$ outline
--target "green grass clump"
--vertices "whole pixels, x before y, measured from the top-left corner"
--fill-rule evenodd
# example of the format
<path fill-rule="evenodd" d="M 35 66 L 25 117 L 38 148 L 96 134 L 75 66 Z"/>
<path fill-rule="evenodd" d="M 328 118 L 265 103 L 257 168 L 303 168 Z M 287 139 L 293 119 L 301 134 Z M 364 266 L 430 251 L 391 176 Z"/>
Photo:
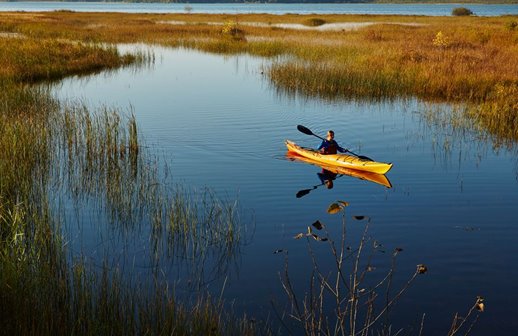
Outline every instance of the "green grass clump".
<path fill-rule="evenodd" d="M 57 108 L 57 102 L 50 98 L 44 90 L 29 88 L 21 84 L 15 83 L 10 84 L 2 83 L 0 87 L 0 171 L 1 177 L 0 182 L 0 196 L 4 195 L 8 199 L 26 202 L 31 200 L 32 192 L 35 188 L 35 182 L 44 183 L 48 178 L 48 172 L 51 159 L 49 155 L 48 148 L 50 141 L 50 130 L 46 124 L 48 118 Z"/>
<path fill-rule="evenodd" d="M 474 14 L 470 9 L 463 7 L 457 7 L 452 10 L 452 15 L 455 16 L 470 16 Z"/>
<path fill-rule="evenodd" d="M 135 61 L 135 56 L 128 55 L 120 56 L 114 47 L 104 47 L 51 39 L 11 38 L 4 39 L 0 38 L 0 78 L 26 82 L 60 79 L 69 74 L 83 74 L 98 71 L 102 69 L 118 67 L 122 65 L 127 65 Z"/>
<path fill-rule="evenodd" d="M 324 19 L 318 18 L 311 18 L 304 21 L 304 25 L 310 26 L 311 27 L 315 27 L 323 25 L 327 23 Z"/>
<path fill-rule="evenodd" d="M 515 31 L 518 26 L 518 22 L 516 21 L 509 21 L 505 23 L 505 27 L 510 31 Z"/>

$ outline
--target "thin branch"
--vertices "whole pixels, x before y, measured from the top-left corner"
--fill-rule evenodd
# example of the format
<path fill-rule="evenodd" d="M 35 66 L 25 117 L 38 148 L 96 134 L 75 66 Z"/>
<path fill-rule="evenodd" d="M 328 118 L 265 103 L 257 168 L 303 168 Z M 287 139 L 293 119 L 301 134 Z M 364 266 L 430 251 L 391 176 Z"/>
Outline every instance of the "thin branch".
<path fill-rule="evenodd" d="M 470 309 L 468 312 L 468 314 L 462 320 L 462 321 L 459 326 L 455 328 L 455 322 L 453 323 L 449 333 L 448 334 L 449 336 L 453 336 L 454 335 L 461 329 L 465 322 L 469 319 L 470 315 L 474 312 L 477 307 L 477 303 L 475 303 Z M 457 315 L 457 313 L 455 316 L 456 319 Z M 471 331 L 471 326 L 470 329 Z"/>
<path fill-rule="evenodd" d="M 471 331 L 474 326 L 478 321 L 478 319 L 480 315 L 478 314 L 477 314 L 474 320 L 470 326 L 465 334 L 465 336 L 467 336 Z"/>
<path fill-rule="evenodd" d="M 411 284 L 415 279 L 419 273 L 417 270 L 414 274 L 407 282 L 402 288 L 392 299 L 382 310 L 376 317 L 367 327 L 369 328 L 374 324 L 376 323 L 378 319 L 382 316 L 389 307 L 393 305 L 402 294 L 408 289 Z M 363 329 L 359 331 L 359 333 L 363 331 Z"/>
<path fill-rule="evenodd" d="M 422 335 L 424 328 L 425 313 L 423 313 L 423 314 L 420 327 L 419 334 L 417 335 L 421 336 L 422 336 Z"/>

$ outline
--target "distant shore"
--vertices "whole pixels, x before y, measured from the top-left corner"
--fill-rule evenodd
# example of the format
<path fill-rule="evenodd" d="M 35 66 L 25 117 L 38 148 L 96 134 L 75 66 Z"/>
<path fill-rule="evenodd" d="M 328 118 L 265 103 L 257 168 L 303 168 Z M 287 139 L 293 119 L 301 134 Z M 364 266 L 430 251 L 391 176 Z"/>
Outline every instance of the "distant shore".
<path fill-rule="evenodd" d="M 120 0 L 103 1 L 99 0 L 85 1 L 70 1 L 24 0 L 8 0 L 10 1 L 0 0 L 0 2 L 83 2 L 94 3 L 96 2 L 103 3 L 171 3 L 188 5 L 189 4 L 277 4 L 355 4 L 437 4 L 496 4 L 518 4 L 518 0 L 450 0 L 434 1 L 422 0 L 418 1 L 414 0 L 400 0 L 396 1 L 386 0 L 364 1 L 360 0 L 344 1 L 331 1 L 327 0 L 321 1 L 316 0 L 300 1 L 281 0 L 271 1 L 244 1 L 222 0 L 214 1 L 200 0 L 178 1 L 172 0 L 152 1 L 142 0 L 144 1 Z"/>

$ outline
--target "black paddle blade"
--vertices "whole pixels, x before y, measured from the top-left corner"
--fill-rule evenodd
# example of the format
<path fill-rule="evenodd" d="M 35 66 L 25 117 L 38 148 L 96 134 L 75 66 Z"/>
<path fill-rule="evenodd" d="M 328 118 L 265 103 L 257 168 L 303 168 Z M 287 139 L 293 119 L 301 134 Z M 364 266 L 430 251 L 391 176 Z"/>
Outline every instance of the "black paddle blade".
<path fill-rule="evenodd" d="M 299 131 L 308 135 L 314 135 L 312 131 L 304 126 L 300 125 L 297 125 L 297 128 Z"/>
<path fill-rule="evenodd" d="M 309 194 L 312 189 L 303 189 L 305 190 L 301 190 L 297 192 L 296 197 L 296 198 L 300 198 L 308 194 Z"/>

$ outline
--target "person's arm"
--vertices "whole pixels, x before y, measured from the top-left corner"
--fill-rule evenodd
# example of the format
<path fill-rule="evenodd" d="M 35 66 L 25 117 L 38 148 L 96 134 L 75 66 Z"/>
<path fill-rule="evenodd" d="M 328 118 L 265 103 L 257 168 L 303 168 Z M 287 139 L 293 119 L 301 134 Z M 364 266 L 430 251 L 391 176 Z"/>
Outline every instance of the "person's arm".
<path fill-rule="evenodd" d="M 326 147 L 326 142 L 324 139 L 318 148 L 318 150 L 320 150 Z"/>

